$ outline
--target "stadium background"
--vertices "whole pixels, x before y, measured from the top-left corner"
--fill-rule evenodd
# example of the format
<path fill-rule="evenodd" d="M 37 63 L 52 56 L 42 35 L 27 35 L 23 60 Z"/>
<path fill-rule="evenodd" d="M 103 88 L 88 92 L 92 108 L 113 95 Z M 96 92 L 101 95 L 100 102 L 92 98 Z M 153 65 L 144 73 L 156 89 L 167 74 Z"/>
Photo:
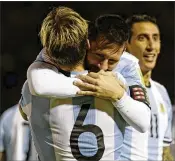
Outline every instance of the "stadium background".
<path fill-rule="evenodd" d="M 0 2 L 1 12 L 1 61 L 0 65 L 1 71 L 1 99 L 0 114 L 5 110 L 13 105 L 17 103 L 20 97 L 21 88 L 26 78 L 26 71 L 28 67 L 32 62 L 40 51 L 41 47 L 38 35 L 42 21 L 47 14 L 54 6 L 56 7 L 60 5 L 70 7 L 81 14 L 85 18 L 88 20 L 92 20 L 101 14 L 109 13 L 113 13 L 120 14 L 126 17 L 135 13 L 144 13 L 155 16 L 157 18 L 161 33 L 162 45 L 161 54 L 156 68 L 153 72 L 153 79 L 165 85 L 168 90 L 171 100 L 174 103 L 174 33 L 174 2 L 119 2 L 115 1 L 107 2 L 60 2 Z"/>

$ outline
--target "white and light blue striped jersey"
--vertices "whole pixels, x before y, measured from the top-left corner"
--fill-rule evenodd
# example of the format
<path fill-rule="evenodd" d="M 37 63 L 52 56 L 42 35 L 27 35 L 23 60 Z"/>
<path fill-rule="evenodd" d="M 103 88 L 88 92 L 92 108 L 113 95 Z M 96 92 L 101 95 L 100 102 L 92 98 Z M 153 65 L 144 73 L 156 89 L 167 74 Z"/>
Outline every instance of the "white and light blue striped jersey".
<path fill-rule="evenodd" d="M 148 160 L 162 160 L 163 146 L 169 146 L 172 140 L 172 106 L 167 92 L 164 86 L 152 80 L 150 80 L 150 87 L 147 87 L 147 90 L 151 106 L 151 124 L 149 132 L 148 149 Z"/>
<path fill-rule="evenodd" d="M 140 70 L 138 63 L 138 59 L 128 53 L 125 52 L 120 61 L 118 65 L 117 69 L 125 78 L 128 84 L 131 88 L 130 87 L 130 92 L 134 99 L 137 100 L 147 103 L 145 98 L 142 96 L 144 87 Z M 135 160 L 146 160 L 147 152 L 146 153 L 147 147 L 147 143 L 146 139 L 148 139 L 148 133 L 141 133 L 128 126 L 125 130 L 125 137 L 124 144 L 122 147 L 122 156 L 121 160 L 124 158 L 130 160 L 130 159 Z M 47 62 L 48 64 L 49 60 L 48 58 L 47 60 L 44 54 L 42 54 L 42 50 L 37 59 L 37 61 L 46 62 Z M 121 148 L 119 149 L 117 153 L 118 154 L 115 158 L 116 160 L 118 155 L 119 156 L 121 152 Z M 114 69 L 115 74 L 116 73 L 116 69 Z M 139 142 L 141 141 L 139 140 L 145 140 L 143 141 Z M 53 64 L 51 61 L 50 63 Z M 143 91 L 138 91 L 141 90 Z"/>
<path fill-rule="evenodd" d="M 22 93 L 22 97 L 20 102 L 22 109 L 27 115 L 31 126 L 34 143 L 40 159 L 42 161 L 75 160 L 115 160 L 119 157 L 122 146 L 123 140 L 124 131 L 126 123 L 111 102 L 109 101 L 97 98 L 84 96 L 77 97 L 64 99 L 52 98 L 35 96 L 31 95 L 29 89 L 27 81 L 23 87 Z M 75 72 L 70 76 L 74 77 Z"/>
<path fill-rule="evenodd" d="M 18 105 L 15 105 L 4 112 L 1 117 L 0 122 L 0 152 L 4 152 L 5 150 L 7 161 L 18 160 L 36 160 L 36 152 L 34 148 L 30 142 L 31 137 L 30 133 L 29 126 L 28 122 L 24 121 L 20 114 L 18 107 Z"/>
<path fill-rule="evenodd" d="M 145 87 L 140 69 L 138 62 L 138 59 L 132 55 L 126 52 L 124 52 L 120 59 L 120 60 L 117 66 L 113 71 L 118 72 L 124 77 L 127 83 L 127 84 L 130 88 L 130 95 L 133 99 L 144 102 L 144 103 L 149 104 Z M 119 160 L 147 160 L 147 152 L 148 136 L 148 132 L 142 133 L 139 132 L 132 127 L 131 126 L 127 126 L 125 129 L 124 139 L 123 146 L 121 152 L 121 154 Z M 137 92 L 140 92 L 136 90 L 138 87 L 143 89 L 145 96 L 146 99 L 141 100 L 141 95 L 138 95 Z"/>

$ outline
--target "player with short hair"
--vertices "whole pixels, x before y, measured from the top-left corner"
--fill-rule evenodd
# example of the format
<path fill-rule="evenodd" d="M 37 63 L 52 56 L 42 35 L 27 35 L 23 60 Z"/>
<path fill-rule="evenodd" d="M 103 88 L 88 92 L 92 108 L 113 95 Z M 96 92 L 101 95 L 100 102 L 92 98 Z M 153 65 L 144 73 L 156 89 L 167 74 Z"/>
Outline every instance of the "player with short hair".
<path fill-rule="evenodd" d="M 128 51 L 139 59 L 139 63 L 141 70 L 143 74 L 147 92 L 149 97 L 151 108 L 151 124 L 149 132 L 148 147 L 148 160 L 162 160 L 163 149 L 167 151 L 164 156 L 168 160 L 172 160 L 172 156 L 171 156 L 169 147 L 172 140 L 171 132 L 172 124 L 172 107 L 167 91 L 165 87 L 159 83 L 151 79 L 151 75 L 152 71 L 155 67 L 160 51 L 161 43 L 159 27 L 158 26 L 155 18 L 147 15 L 134 15 L 129 17 L 126 21 L 129 26 L 130 30 L 130 36 L 127 47 Z"/>
<path fill-rule="evenodd" d="M 118 72 L 125 78 L 129 87 L 130 97 L 129 99 L 125 99 L 126 103 L 133 98 L 133 104 L 130 103 L 130 108 L 132 108 L 133 114 L 131 118 L 130 116 L 131 121 L 139 120 L 141 124 L 145 121 L 141 119 L 146 115 L 143 115 L 145 109 L 141 103 L 140 102 L 148 103 L 146 98 L 147 96 L 142 92 L 146 90 L 145 89 L 143 82 L 142 76 L 138 62 L 138 59 L 126 52 L 119 56 L 119 52 L 114 53 L 114 47 L 111 45 L 115 46 L 116 41 L 117 46 L 121 46 L 120 39 L 119 35 L 123 35 L 127 31 L 119 29 L 122 25 L 119 20 L 112 25 L 113 29 L 108 28 L 112 23 L 110 20 L 109 15 L 104 15 L 97 18 L 90 28 L 89 31 L 89 37 L 91 49 L 89 51 L 87 55 L 87 64 L 90 69 L 95 69 L 95 71 L 102 69 L 109 71 Z M 119 160 L 147 160 L 147 147 L 146 149 L 147 143 L 148 133 L 142 133 L 138 132 L 134 126 L 128 126 L 125 128 L 125 132 L 123 146 L 121 150 L 121 154 Z M 95 80 L 91 77 L 87 79 L 87 76 L 80 76 L 79 78 L 84 81 L 85 79 L 85 83 L 73 83 L 83 90 L 78 92 L 79 94 L 88 95 L 96 95 L 104 97 L 104 92 L 94 91 L 93 87 L 89 88 L 85 88 L 87 82 L 92 85 Z M 127 149 L 133 149 L 131 151 Z M 126 104 L 125 106 L 124 110 L 126 108 Z M 118 29 L 118 32 L 115 31 Z M 99 82 L 103 80 L 99 80 Z"/>
<path fill-rule="evenodd" d="M 32 140 L 28 122 L 23 119 L 20 114 L 18 105 L 16 105 L 8 109 L 1 115 L 0 122 L 0 160 L 4 161 L 21 160 L 25 161 L 30 160 L 35 160 L 37 159 L 37 155 Z"/>

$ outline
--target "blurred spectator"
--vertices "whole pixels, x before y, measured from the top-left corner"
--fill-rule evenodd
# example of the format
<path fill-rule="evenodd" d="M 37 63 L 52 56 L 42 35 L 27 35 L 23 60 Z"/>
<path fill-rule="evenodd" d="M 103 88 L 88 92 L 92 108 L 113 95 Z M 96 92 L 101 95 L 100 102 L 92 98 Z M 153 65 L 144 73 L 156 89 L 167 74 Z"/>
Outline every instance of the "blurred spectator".
<path fill-rule="evenodd" d="M 30 160 L 32 161 L 37 160 L 37 157 L 33 142 L 31 138 L 31 135 L 28 122 L 23 119 L 20 114 L 18 107 L 18 105 L 15 105 L 7 110 L 3 113 L 0 119 L 0 160 L 11 161 L 17 160 L 24 161 Z"/>

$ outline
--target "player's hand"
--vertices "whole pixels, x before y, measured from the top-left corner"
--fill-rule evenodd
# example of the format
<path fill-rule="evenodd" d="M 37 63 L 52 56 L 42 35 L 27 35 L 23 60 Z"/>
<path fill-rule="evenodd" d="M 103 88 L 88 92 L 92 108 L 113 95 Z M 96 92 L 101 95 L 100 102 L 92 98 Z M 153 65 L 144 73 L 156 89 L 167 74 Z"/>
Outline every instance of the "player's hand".
<path fill-rule="evenodd" d="M 125 88 L 122 82 L 116 78 L 116 76 L 111 72 L 105 72 L 101 70 L 101 71 L 97 73 L 91 72 L 89 74 L 85 75 L 79 75 L 76 77 L 83 81 L 81 82 L 79 81 L 75 81 L 74 84 L 75 85 L 80 88 L 80 91 L 77 92 L 78 95 L 89 95 L 105 99 L 108 99 L 112 101 L 116 101 L 120 99 L 123 95 L 124 94 Z"/>

